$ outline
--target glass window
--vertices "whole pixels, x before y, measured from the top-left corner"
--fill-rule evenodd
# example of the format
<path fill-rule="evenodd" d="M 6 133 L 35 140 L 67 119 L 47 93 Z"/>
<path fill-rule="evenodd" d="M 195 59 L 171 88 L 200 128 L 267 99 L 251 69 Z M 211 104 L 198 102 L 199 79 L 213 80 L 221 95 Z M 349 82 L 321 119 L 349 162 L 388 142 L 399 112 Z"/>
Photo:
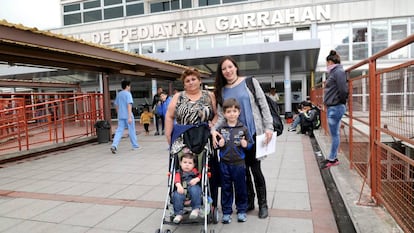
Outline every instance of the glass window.
<path fill-rule="evenodd" d="M 260 40 L 259 33 L 258 31 L 253 31 L 255 32 L 245 32 L 245 36 L 244 43 L 247 44 L 257 44 L 261 42 Z"/>
<path fill-rule="evenodd" d="M 184 49 L 187 50 L 196 50 L 196 38 L 184 38 Z"/>
<path fill-rule="evenodd" d="M 167 45 L 167 41 L 163 40 L 164 41 L 156 41 L 154 42 L 155 50 L 156 53 L 162 53 L 166 52 Z"/>
<path fill-rule="evenodd" d="M 211 49 L 212 47 L 211 37 L 209 36 L 203 36 L 198 38 L 198 49 Z"/>
<path fill-rule="evenodd" d="M 126 16 L 139 15 L 144 14 L 144 5 L 143 3 L 140 3 L 136 4 L 126 5 Z"/>
<path fill-rule="evenodd" d="M 79 3 L 77 4 L 66 5 L 62 8 L 64 8 L 64 12 L 66 12 L 79 11 L 80 9 L 80 5 Z"/>
<path fill-rule="evenodd" d="M 180 1 L 178 0 L 171 0 L 171 10 L 176 10 L 180 9 Z"/>
<path fill-rule="evenodd" d="M 151 13 L 161 12 L 165 11 L 169 11 L 170 9 L 170 5 L 168 1 L 167 2 L 163 2 L 151 3 L 150 7 Z"/>
<path fill-rule="evenodd" d="M 391 44 L 393 44 L 407 37 L 408 31 L 407 32 L 408 28 L 407 25 L 408 23 L 406 18 L 402 19 L 395 19 L 391 20 Z M 392 59 L 396 59 L 407 58 L 408 56 L 408 47 L 406 46 L 390 54 L 390 58 Z"/>
<path fill-rule="evenodd" d="M 108 19 L 119 18 L 124 16 L 123 11 L 123 6 L 118 6 L 120 7 L 116 7 L 104 9 L 104 19 Z"/>
<path fill-rule="evenodd" d="M 122 4 L 122 0 L 104 0 L 104 6 L 106 6 L 118 4 Z"/>
<path fill-rule="evenodd" d="M 248 1 L 246 0 L 223 0 L 223 4 L 226 3 L 230 3 L 237 2 Z"/>
<path fill-rule="evenodd" d="M 220 0 L 199 0 L 199 6 L 205 6 L 216 5 L 220 4 Z"/>
<path fill-rule="evenodd" d="M 243 34 L 241 33 L 236 33 L 232 34 L 229 34 L 229 45 L 234 46 L 238 46 L 243 44 Z"/>
<path fill-rule="evenodd" d="M 127 3 L 132 2 L 138 2 L 143 0 L 126 0 Z"/>
<path fill-rule="evenodd" d="M 291 28 L 287 28 L 289 29 L 280 29 L 279 32 L 279 41 L 286 41 L 293 40 L 293 32 Z"/>
<path fill-rule="evenodd" d="M 329 53 L 329 51 L 333 48 L 332 44 L 332 40 L 331 25 L 318 25 L 318 31 L 317 38 L 319 38 L 321 42 L 320 54 L 318 57 L 318 63 L 323 62 L 325 62 L 326 57 Z M 341 56 L 343 55 L 341 54 L 340 54 Z"/>
<path fill-rule="evenodd" d="M 293 39 L 296 40 L 300 40 L 311 39 L 311 36 L 310 27 L 300 27 L 295 29 L 297 30 L 294 32 Z"/>
<path fill-rule="evenodd" d="M 100 7 L 102 5 L 100 4 L 101 2 L 100 0 L 96 0 L 94 1 L 84 2 L 83 5 L 83 9 L 87 9 Z"/>
<path fill-rule="evenodd" d="M 336 24 L 335 26 L 334 24 L 333 39 L 333 46 L 340 56 L 342 61 L 348 61 L 349 59 L 349 29 L 348 24 Z"/>
<path fill-rule="evenodd" d="M 102 15 L 101 10 L 97 10 L 93 11 L 87 11 L 83 13 L 83 19 L 84 23 L 89 22 L 97 21 L 102 20 Z"/>
<path fill-rule="evenodd" d="M 130 43 L 132 44 L 128 44 L 128 51 L 136 54 L 140 54 L 140 52 L 139 43 Z"/>
<path fill-rule="evenodd" d="M 146 54 L 153 53 L 153 44 L 151 43 L 144 43 L 146 44 L 142 44 L 142 54 Z"/>
<path fill-rule="evenodd" d="M 227 36 L 225 35 L 215 35 L 214 38 L 213 42 L 214 44 L 214 48 L 226 47 L 227 45 Z"/>
<path fill-rule="evenodd" d="M 181 47 L 180 44 L 180 40 L 178 39 L 170 39 L 168 42 L 168 51 L 171 52 L 178 51 L 182 50 L 179 48 Z"/>
<path fill-rule="evenodd" d="M 75 13 L 77 14 L 72 14 L 64 15 L 64 25 L 69 25 L 78 24 L 82 23 L 81 18 L 81 13 Z"/>
<path fill-rule="evenodd" d="M 352 26 L 353 39 L 352 48 L 353 48 L 352 55 L 352 59 L 355 60 L 362 60 L 367 58 L 368 56 L 368 36 L 367 23 L 365 22 L 359 22 L 357 23 L 353 23 Z"/>
<path fill-rule="evenodd" d="M 383 20 L 385 21 L 373 21 L 371 25 L 371 36 L 372 46 L 371 55 L 375 54 L 380 51 L 388 47 L 388 25 L 387 21 Z"/>
<path fill-rule="evenodd" d="M 277 41 L 276 36 L 276 31 L 274 30 L 265 30 L 261 32 L 263 33 L 262 34 L 263 42 L 275 42 Z"/>
<path fill-rule="evenodd" d="M 182 2 L 182 9 L 192 8 L 192 0 L 181 0 Z"/>

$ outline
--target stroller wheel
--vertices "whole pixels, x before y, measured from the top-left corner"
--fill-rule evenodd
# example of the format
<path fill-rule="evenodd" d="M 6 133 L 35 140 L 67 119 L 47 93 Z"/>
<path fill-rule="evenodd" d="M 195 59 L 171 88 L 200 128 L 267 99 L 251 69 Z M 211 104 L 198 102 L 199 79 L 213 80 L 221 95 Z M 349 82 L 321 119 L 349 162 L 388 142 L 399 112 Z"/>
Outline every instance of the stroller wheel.
<path fill-rule="evenodd" d="M 212 217 L 212 221 L 215 225 L 216 224 L 219 222 L 219 215 L 218 208 L 214 207 L 213 208 L 211 213 Z"/>
<path fill-rule="evenodd" d="M 157 233 L 161 233 L 160 230 L 161 229 L 158 229 L 154 232 Z"/>
<path fill-rule="evenodd" d="M 171 230 L 168 229 L 163 232 L 165 233 L 171 233 Z"/>

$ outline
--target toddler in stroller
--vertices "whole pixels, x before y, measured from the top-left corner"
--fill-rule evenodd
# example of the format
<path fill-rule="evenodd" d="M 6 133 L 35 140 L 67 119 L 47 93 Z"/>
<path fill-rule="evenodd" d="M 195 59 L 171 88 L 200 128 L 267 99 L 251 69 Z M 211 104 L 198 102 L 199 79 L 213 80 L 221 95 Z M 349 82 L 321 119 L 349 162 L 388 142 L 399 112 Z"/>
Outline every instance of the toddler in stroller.
<path fill-rule="evenodd" d="M 207 124 L 201 124 L 197 125 L 174 125 L 171 141 L 182 140 L 184 147 L 177 151 L 170 147 L 170 158 L 169 173 L 168 190 L 160 229 L 157 232 L 171 232 L 169 229 L 162 231 L 164 224 L 174 225 L 193 224 L 205 224 L 200 232 L 207 232 L 207 224 L 211 222 L 218 223 L 218 213 L 217 209 L 212 207 L 212 201 L 209 180 L 210 176 L 209 167 L 209 160 L 212 153 L 210 135 L 210 131 Z M 169 214 L 166 213 L 169 208 Z M 210 230 L 211 233 L 215 230 Z"/>

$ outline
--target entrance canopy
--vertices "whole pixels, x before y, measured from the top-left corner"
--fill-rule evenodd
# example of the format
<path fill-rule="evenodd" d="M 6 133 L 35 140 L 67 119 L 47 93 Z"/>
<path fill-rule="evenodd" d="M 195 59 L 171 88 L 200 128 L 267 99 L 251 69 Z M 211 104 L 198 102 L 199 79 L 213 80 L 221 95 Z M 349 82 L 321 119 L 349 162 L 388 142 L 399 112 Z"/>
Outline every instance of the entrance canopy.
<path fill-rule="evenodd" d="M 16 65 L 28 66 L 44 68 L 58 68 L 68 70 L 79 70 L 86 71 L 101 72 L 109 74 L 119 74 L 150 78 L 176 80 L 187 67 L 181 65 L 163 61 L 130 53 L 120 50 L 102 46 L 60 35 L 55 34 L 48 32 L 9 23 L 6 21 L 0 21 L 0 63 L 11 66 Z M 208 77 L 209 73 L 203 73 L 202 77 Z"/>
<path fill-rule="evenodd" d="M 267 43 L 238 46 L 234 46 L 219 48 L 205 50 L 187 51 L 151 54 L 151 56 L 183 65 L 196 67 L 201 70 L 204 70 L 214 74 L 217 68 L 217 64 L 221 57 L 229 55 L 233 57 L 238 63 L 240 70 L 243 75 L 280 75 L 284 73 L 284 62 L 285 56 L 289 56 L 290 60 L 290 70 L 292 74 L 299 73 L 304 73 L 308 74 L 316 69 L 320 47 L 320 39 L 312 39 L 310 40 L 299 40 L 293 41 L 271 42 Z"/>

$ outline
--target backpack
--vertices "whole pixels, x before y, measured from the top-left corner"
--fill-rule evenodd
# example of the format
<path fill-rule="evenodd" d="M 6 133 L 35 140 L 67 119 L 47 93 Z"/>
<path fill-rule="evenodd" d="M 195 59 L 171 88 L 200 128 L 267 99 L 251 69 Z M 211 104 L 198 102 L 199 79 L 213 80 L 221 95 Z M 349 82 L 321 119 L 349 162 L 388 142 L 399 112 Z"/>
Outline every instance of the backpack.
<path fill-rule="evenodd" d="M 273 127 L 275 132 L 277 132 L 277 136 L 280 136 L 283 132 L 284 127 L 282 121 L 282 120 L 279 114 L 279 108 L 276 102 L 272 100 L 269 96 L 265 95 L 267 103 L 269 107 L 273 120 Z M 247 79 L 246 77 L 246 84 L 247 86 L 254 96 L 256 104 L 260 107 L 260 105 L 258 103 L 255 92 L 255 89 L 253 85 L 252 77 L 248 77 Z"/>
<path fill-rule="evenodd" d="M 321 125 L 321 118 L 320 120 L 321 111 L 317 106 L 313 106 L 312 109 L 315 110 L 315 117 L 313 123 L 313 129 L 319 129 L 319 128 Z"/>

